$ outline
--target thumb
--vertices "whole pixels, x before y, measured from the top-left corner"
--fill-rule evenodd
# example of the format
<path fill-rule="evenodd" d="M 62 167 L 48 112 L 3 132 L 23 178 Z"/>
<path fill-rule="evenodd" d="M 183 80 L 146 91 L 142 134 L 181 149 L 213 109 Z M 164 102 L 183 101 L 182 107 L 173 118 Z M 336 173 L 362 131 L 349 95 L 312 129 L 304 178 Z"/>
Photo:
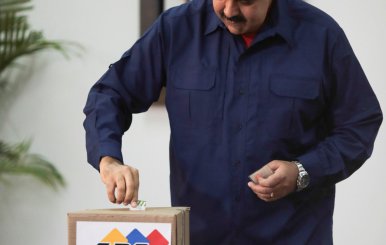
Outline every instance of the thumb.
<path fill-rule="evenodd" d="M 270 162 L 265 166 L 267 166 L 274 172 L 279 169 L 282 163 L 283 162 L 278 160 L 274 160 Z"/>
<path fill-rule="evenodd" d="M 133 197 L 131 201 L 131 206 L 135 207 L 137 206 L 138 198 L 138 188 L 135 188 L 133 195 Z"/>
<path fill-rule="evenodd" d="M 134 185 L 133 196 L 131 201 L 131 205 L 134 207 L 137 206 L 138 199 L 139 185 L 139 176 L 138 171 L 135 171 L 134 174 Z"/>

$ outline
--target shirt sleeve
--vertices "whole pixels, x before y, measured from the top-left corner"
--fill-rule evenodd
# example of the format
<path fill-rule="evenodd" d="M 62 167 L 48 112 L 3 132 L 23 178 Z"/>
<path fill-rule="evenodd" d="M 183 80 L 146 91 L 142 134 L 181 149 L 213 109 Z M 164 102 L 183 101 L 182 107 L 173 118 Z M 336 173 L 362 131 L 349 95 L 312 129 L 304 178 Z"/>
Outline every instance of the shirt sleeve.
<path fill-rule="evenodd" d="M 86 145 L 88 162 L 99 171 L 99 166 L 100 158 L 104 156 L 110 156 L 118 159 L 123 162 L 121 150 L 122 136 L 130 126 L 132 119 L 132 114 L 146 111 L 154 101 L 158 100 L 164 79 L 163 48 L 159 20 L 122 56 L 119 61 L 111 65 L 107 71 L 96 83 L 90 90 L 84 110 L 86 117 L 83 124 L 86 132 Z"/>
<path fill-rule="evenodd" d="M 318 145 L 308 152 L 298 157 L 298 159 L 304 166 L 311 178 L 311 185 L 328 184 L 333 184 L 348 177 L 360 167 L 372 154 L 374 142 L 383 118 L 381 109 L 378 101 L 345 35 L 342 31 L 334 43 L 330 53 L 329 71 L 325 83 L 326 96 L 328 96 L 328 107 L 326 113 L 326 119 L 329 129 L 329 135 L 322 140 Z"/>

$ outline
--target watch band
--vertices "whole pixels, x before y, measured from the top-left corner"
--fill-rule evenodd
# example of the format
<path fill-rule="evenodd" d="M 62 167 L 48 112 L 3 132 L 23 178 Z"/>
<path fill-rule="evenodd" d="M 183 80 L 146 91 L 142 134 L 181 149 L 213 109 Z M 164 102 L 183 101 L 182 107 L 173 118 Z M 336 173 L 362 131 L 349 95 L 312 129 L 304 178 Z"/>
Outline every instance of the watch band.
<path fill-rule="evenodd" d="M 299 172 L 297 180 L 297 190 L 295 191 L 300 191 L 304 189 L 308 186 L 309 182 L 309 176 L 307 172 L 304 168 L 302 164 L 298 161 L 293 161 L 291 162 L 295 163 L 298 168 Z"/>

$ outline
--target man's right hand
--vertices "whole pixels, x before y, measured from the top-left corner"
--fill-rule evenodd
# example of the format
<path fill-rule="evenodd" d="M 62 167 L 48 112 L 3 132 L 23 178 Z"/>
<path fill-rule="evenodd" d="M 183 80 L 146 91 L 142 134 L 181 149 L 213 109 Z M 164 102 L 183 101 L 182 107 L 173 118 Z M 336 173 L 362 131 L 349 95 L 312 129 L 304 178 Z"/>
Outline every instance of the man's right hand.
<path fill-rule="evenodd" d="M 106 156 L 101 159 L 100 164 L 100 174 L 102 181 L 106 186 L 107 194 L 109 199 L 112 203 L 128 205 L 130 203 L 133 207 L 137 206 L 139 183 L 139 175 L 138 170 L 128 165 L 124 165 L 118 160 L 108 156 Z"/>

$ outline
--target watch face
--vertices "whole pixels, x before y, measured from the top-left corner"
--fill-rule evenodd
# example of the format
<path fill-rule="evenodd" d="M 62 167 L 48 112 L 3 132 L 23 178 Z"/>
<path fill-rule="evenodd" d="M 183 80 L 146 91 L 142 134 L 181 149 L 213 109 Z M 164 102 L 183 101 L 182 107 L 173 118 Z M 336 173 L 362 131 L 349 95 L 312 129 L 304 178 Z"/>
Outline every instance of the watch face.
<path fill-rule="evenodd" d="M 308 174 L 306 173 L 302 173 L 300 177 L 299 186 L 300 188 L 304 188 L 308 186 L 310 179 Z"/>

